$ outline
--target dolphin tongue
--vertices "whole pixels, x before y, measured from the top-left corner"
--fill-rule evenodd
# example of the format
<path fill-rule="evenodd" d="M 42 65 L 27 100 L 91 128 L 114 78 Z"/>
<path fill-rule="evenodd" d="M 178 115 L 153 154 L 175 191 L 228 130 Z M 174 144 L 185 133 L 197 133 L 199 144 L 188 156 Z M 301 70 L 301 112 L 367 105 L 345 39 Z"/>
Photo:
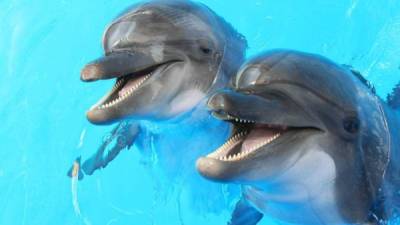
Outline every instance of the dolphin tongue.
<path fill-rule="evenodd" d="M 252 150 L 261 145 L 272 138 L 278 133 L 278 130 L 269 127 L 265 125 L 256 125 L 250 132 L 246 137 L 242 145 L 241 152 L 251 151 Z"/>

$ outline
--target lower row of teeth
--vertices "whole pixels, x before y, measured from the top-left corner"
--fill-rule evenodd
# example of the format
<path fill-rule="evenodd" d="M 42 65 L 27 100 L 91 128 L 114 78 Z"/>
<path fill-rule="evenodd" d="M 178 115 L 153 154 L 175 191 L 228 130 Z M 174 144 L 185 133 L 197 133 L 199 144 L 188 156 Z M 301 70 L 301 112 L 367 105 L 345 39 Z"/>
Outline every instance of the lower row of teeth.
<path fill-rule="evenodd" d="M 149 74 L 139 80 L 136 85 L 129 89 L 125 94 L 114 100 L 103 105 L 99 106 L 99 109 L 109 108 L 109 107 L 113 106 L 118 103 L 124 100 L 129 96 L 143 84 L 151 75 L 152 74 Z M 119 88 L 121 84 L 122 84 L 124 80 L 122 79 L 118 81 L 112 90 L 112 92 Z"/>
<path fill-rule="evenodd" d="M 225 143 L 215 151 L 214 152 L 209 154 L 207 157 L 216 158 L 218 158 L 219 155 L 225 155 L 230 148 L 232 146 L 237 143 L 237 142 L 241 140 L 241 138 L 245 136 L 249 132 L 241 132 L 235 135 L 231 138 Z"/>
<path fill-rule="evenodd" d="M 278 138 L 282 134 L 278 133 L 277 134 L 261 143 L 252 147 L 252 148 L 246 151 L 237 153 L 238 154 L 226 156 L 226 152 L 228 151 L 229 147 L 233 145 L 234 143 L 229 144 L 229 141 L 222 146 L 216 151 L 207 156 L 210 157 L 215 158 L 222 161 L 236 161 L 241 160 L 245 158 L 251 153 L 260 148 L 270 143 Z M 218 155 L 225 155 L 223 156 L 219 156 L 218 158 Z M 245 135 L 244 133 L 242 136 Z"/>

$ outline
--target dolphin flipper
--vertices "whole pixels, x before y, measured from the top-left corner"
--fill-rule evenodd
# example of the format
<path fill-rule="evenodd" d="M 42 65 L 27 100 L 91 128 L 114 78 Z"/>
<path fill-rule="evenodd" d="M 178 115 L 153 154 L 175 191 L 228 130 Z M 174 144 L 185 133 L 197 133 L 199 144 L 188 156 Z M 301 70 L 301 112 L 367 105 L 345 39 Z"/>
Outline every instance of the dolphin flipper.
<path fill-rule="evenodd" d="M 114 160 L 121 151 L 126 148 L 129 149 L 132 145 L 139 132 L 139 125 L 135 122 L 127 122 L 125 121 L 118 124 L 111 132 L 110 137 L 103 141 L 103 142 L 96 152 L 95 154 L 94 154 L 82 164 L 81 168 L 86 175 L 92 175 L 95 171 L 99 169 L 104 168 L 113 160 Z M 116 141 L 115 145 L 108 151 L 107 148 L 115 139 Z M 70 171 L 67 175 L 71 177 Z M 107 151 L 106 156 L 104 153 Z M 83 178 L 83 172 L 81 179 Z"/>
<path fill-rule="evenodd" d="M 83 163 L 82 168 L 84 172 L 88 175 L 92 175 L 95 171 L 99 169 L 104 168 L 113 160 L 117 157 L 117 156 L 123 149 L 128 148 L 128 149 L 132 146 L 135 139 L 139 132 L 139 125 L 135 122 L 121 122 L 112 130 L 110 138 L 104 141 L 95 154 Z M 104 153 L 111 142 L 116 139 L 116 143 L 105 156 Z"/>
<path fill-rule="evenodd" d="M 252 206 L 243 198 L 236 204 L 233 214 L 232 212 L 232 217 L 230 223 L 229 221 L 228 225 L 255 225 L 263 218 L 263 214 L 258 211 Z"/>

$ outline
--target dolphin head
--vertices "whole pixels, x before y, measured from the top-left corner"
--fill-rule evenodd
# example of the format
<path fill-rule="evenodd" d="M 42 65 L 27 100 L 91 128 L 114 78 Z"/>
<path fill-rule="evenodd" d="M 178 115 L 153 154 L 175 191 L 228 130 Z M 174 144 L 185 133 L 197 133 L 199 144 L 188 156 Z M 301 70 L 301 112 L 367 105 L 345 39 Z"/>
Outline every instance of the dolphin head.
<path fill-rule="evenodd" d="M 107 124 L 124 118 L 143 119 L 168 119 L 190 110 L 212 89 L 225 82 L 230 74 L 235 73 L 244 57 L 246 42 L 229 24 L 204 5 L 186 1 L 175 0 L 171 1 L 153 1 L 136 5 L 130 8 L 112 22 L 106 30 L 103 39 L 103 44 L 105 56 L 86 65 L 81 72 L 81 81 L 95 81 L 105 79 L 115 79 L 116 83 L 109 93 L 88 111 L 87 116 L 92 123 L 99 124 Z"/>
<path fill-rule="evenodd" d="M 229 90 L 221 90 L 210 98 L 208 104 L 213 115 L 220 119 L 232 123 L 233 127 L 232 135 L 226 143 L 213 153 L 201 158 L 197 162 L 197 170 L 207 178 L 222 182 L 234 182 L 262 187 L 266 183 L 276 180 L 311 152 L 317 155 L 329 156 L 328 166 L 311 160 L 302 167 L 311 171 L 330 169 L 333 176 L 326 180 L 320 180 L 322 184 L 336 180 L 338 185 L 346 184 L 345 180 L 353 179 L 360 183 L 368 176 L 378 182 L 383 173 L 380 169 L 386 160 L 379 160 L 387 155 L 379 149 L 387 143 L 385 133 L 385 122 L 379 106 L 380 101 L 369 88 L 350 69 L 337 65 L 321 56 L 286 50 L 277 50 L 262 54 L 252 59 L 241 68 L 235 78 L 233 88 Z M 364 169 L 373 165 L 374 169 L 367 171 Z M 295 170 L 301 174 L 307 172 Z M 303 179 L 306 175 L 294 179 Z M 371 156 L 375 155 L 375 162 Z M 349 189 L 358 186 L 352 185 Z"/>

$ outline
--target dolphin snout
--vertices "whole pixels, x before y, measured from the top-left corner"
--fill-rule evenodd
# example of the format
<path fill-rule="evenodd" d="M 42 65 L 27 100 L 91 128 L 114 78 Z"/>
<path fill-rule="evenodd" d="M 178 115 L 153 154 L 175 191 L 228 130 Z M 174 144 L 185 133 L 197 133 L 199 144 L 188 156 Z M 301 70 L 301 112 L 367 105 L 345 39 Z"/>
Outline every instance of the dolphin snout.
<path fill-rule="evenodd" d="M 100 66 L 96 64 L 89 64 L 84 67 L 81 72 L 81 77 L 79 78 L 83 81 L 88 82 L 97 80 L 97 74 L 101 74 L 103 73 Z"/>

